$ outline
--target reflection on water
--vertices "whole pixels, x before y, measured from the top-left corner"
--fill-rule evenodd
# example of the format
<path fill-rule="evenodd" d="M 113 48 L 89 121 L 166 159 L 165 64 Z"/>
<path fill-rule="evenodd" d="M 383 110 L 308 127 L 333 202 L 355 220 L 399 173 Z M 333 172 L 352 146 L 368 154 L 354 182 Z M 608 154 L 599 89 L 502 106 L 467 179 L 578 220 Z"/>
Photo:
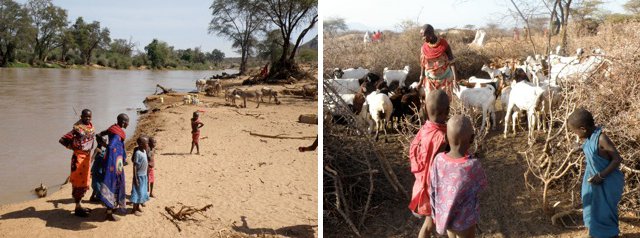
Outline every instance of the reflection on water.
<path fill-rule="evenodd" d="M 154 92 L 157 83 L 178 91 L 190 91 L 195 89 L 195 79 L 220 73 L 220 71 L 146 71 L 42 69 L 0 69 L 0 205 L 35 198 L 31 191 L 42 182 L 49 187 L 50 193 L 56 190 L 69 174 L 71 152 L 58 144 L 58 139 L 71 129 L 73 123 L 78 120 L 80 111 L 85 108 L 91 109 L 93 113 L 93 123 L 98 132 L 104 130 L 116 121 L 116 116 L 120 113 L 127 113 L 130 118 L 130 124 L 126 131 L 128 136 L 133 135 L 138 117 L 134 108 L 144 108 L 143 99 Z"/>

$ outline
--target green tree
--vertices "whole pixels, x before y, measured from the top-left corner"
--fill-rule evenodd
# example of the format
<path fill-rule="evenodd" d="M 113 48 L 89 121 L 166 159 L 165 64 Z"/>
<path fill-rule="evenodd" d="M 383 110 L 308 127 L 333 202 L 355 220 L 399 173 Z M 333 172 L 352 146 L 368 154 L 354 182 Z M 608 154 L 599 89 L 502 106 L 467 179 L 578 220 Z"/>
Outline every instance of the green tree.
<path fill-rule="evenodd" d="M 206 56 L 202 51 L 200 47 L 195 47 L 193 51 L 192 57 L 193 56 L 192 62 L 195 63 L 199 63 L 203 64 L 206 63 Z"/>
<path fill-rule="evenodd" d="M 92 54 L 97 48 L 101 47 L 105 48 L 110 42 L 110 32 L 108 28 L 100 29 L 100 23 L 96 21 L 91 22 L 93 23 L 88 24 L 84 21 L 82 17 L 78 17 L 74 25 L 72 26 L 74 38 L 82 59 L 85 65 L 87 65 L 91 63 Z"/>
<path fill-rule="evenodd" d="M 261 9 L 270 21 L 278 27 L 283 38 L 282 53 L 277 62 L 273 64 L 270 73 L 270 78 L 282 78 L 286 79 L 290 75 L 299 73 L 299 69 L 295 63 L 295 57 L 302 40 L 309 30 L 313 28 L 317 22 L 318 16 L 317 0 L 263 0 Z M 302 30 L 292 46 L 293 31 L 298 28 L 302 28 Z"/>
<path fill-rule="evenodd" d="M 109 51 L 112 53 L 117 54 L 128 57 L 131 57 L 135 44 L 130 40 L 128 41 L 124 39 L 114 39 L 111 43 L 109 47 Z"/>
<path fill-rule="evenodd" d="M 345 22 L 344 18 L 328 18 L 330 19 L 323 20 L 323 31 L 329 35 L 334 35 L 340 32 L 340 31 L 344 31 L 348 30 L 348 27 Z"/>
<path fill-rule="evenodd" d="M 273 30 L 266 33 L 266 38 L 257 45 L 258 54 L 257 55 L 259 59 L 265 60 L 269 60 L 272 64 L 277 61 L 282 54 L 283 39 L 281 35 L 279 30 Z"/>
<path fill-rule="evenodd" d="M 57 45 L 60 49 L 60 56 L 59 60 L 63 62 L 66 62 L 68 53 L 72 50 L 76 48 L 77 48 L 72 28 L 69 28 L 65 27 L 61 33 L 56 37 L 57 39 Z"/>
<path fill-rule="evenodd" d="M 210 8 L 212 11 L 212 19 L 209 25 L 209 33 L 216 33 L 220 36 L 224 36 L 233 41 L 232 47 L 237 48 L 241 56 L 241 60 L 239 70 L 239 74 L 245 74 L 247 62 L 250 56 L 255 43 L 255 32 L 263 27 L 265 22 L 264 17 L 261 13 L 258 5 L 259 1 L 255 0 L 214 0 Z"/>
<path fill-rule="evenodd" d="M 191 63 L 193 59 L 193 53 L 191 49 L 192 48 L 189 48 L 185 50 L 179 50 L 178 49 L 177 54 L 181 60 L 186 61 L 186 62 Z"/>
<path fill-rule="evenodd" d="M 586 19 L 591 18 L 595 19 L 602 20 L 603 12 L 601 5 L 605 2 L 601 0 L 584 0 L 578 3 L 572 10 L 572 16 L 576 18 L 577 21 L 583 21 Z"/>
<path fill-rule="evenodd" d="M 222 62 L 223 59 L 224 61 L 225 56 L 224 52 L 221 51 L 217 49 L 215 49 L 209 54 L 208 55 L 207 59 L 217 64 L 218 63 Z"/>
<path fill-rule="evenodd" d="M 169 62 L 169 58 L 171 57 L 171 53 L 172 49 L 171 49 L 166 42 L 158 41 L 157 39 L 153 39 L 151 43 L 144 48 L 147 54 L 147 57 L 151 64 L 151 68 L 158 69 L 164 68 Z"/>
<path fill-rule="evenodd" d="M 629 0 L 623 5 L 624 9 L 632 14 L 636 15 L 640 14 L 640 0 Z"/>
<path fill-rule="evenodd" d="M 26 35 L 29 29 L 30 22 L 26 11 L 17 3 L 11 0 L 0 0 L 0 67 L 5 67 L 10 62 L 14 62 L 16 58 L 16 50 L 23 42 L 22 40 Z"/>
<path fill-rule="evenodd" d="M 31 20 L 32 26 L 34 31 L 31 38 L 32 43 L 33 55 L 31 61 L 32 65 L 36 60 L 41 61 L 46 61 L 47 54 L 52 48 L 55 42 L 57 34 L 60 34 L 67 24 L 67 11 L 59 7 L 54 6 L 51 0 L 29 0 L 25 6 Z"/>

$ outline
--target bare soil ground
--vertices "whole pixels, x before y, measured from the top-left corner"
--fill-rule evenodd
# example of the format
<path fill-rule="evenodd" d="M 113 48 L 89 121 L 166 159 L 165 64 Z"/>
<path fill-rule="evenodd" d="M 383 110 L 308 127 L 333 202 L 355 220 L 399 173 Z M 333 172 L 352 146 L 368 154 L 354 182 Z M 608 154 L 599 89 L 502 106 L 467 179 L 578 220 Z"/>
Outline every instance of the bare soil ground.
<path fill-rule="evenodd" d="M 489 186 L 481 195 L 481 219 L 479 223 L 478 237 L 581 237 L 587 234 L 586 229 L 567 229 L 552 225 L 549 215 L 544 214 L 540 206 L 541 191 L 532 191 L 525 186 L 524 175 L 526 168 L 526 163 L 518 152 L 526 150 L 527 146 L 526 134 L 520 129 L 516 136 L 509 135 L 507 139 L 502 138 L 502 126 L 498 126 L 496 130 L 489 133 L 483 143 L 487 145 L 486 151 L 478 155 L 482 160 L 482 165 L 488 177 Z M 363 232 L 363 237 L 416 237 L 423 221 L 413 216 L 407 207 L 409 202 L 400 196 L 395 196 L 395 200 L 375 201 L 380 204 L 375 206 L 370 213 L 370 217 Z M 394 171 L 403 185 L 410 193 L 415 178 L 410 172 L 410 166 L 399 139 L 400 135 L 394 134 L 388 143 L 384 143 L 382 139 L 377 143 L 387 152 L 386 157 L 393 162 Z M 640 219 L 630 213 L 620 212 L 620 226 L 622 237 L 640 237 Z M 354 236 L 346 226 L 338 221 L 324 221 L 324 235 L 331 237 Z M 576 203 L 577 207 L 581 206 L 578 196 Z"/>

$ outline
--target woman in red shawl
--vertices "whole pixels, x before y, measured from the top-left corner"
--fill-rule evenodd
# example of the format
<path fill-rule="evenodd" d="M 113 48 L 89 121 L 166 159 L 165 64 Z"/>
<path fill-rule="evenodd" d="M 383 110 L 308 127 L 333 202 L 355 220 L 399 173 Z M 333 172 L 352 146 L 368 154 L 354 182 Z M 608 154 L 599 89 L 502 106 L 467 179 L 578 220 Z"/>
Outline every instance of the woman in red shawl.
<path fill-rule="evenodd" d="M 427 23 L 421 31 L 421 34 L 424 42 L 421 48 L 420 65 L 421 63 L 420 84 L 425 90 L 425 95 L 427 95 L 429 91 L 437 89 L 443 89 L 447 94 L 451 101 L 452 89 L 457 79 L 454 65 L 453 64 L 454 58 L 450 47 L 448 43 L 445 39 L 437 37 L 434 32 L 434 28 Z"/>

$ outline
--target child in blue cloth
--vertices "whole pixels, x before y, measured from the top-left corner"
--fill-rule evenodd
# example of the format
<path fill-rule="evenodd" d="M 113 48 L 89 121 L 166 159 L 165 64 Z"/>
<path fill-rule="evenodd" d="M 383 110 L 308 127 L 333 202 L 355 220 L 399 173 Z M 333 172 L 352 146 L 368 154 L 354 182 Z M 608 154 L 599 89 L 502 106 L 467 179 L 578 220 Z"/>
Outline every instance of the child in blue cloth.
<path fill-rule="evenodd" d="M 100 200 L 98 194 L 100 191 L 100 183 L 104 178 L 104 163 L 106 148 L 107 146 L 104 140 L 98 140 L 98 146 L 94 151 L 94 155 L 91 157 L 93 160 L 91 168 L 91 186 L 93 191 L 89 201 L 93 202 L 99 202 Z"/>
<path fill-rule="evenodd" d="M 142 216 L 141 204 L 142 204 L 149 200 L 148 189 L 148 179 L 147 175 L 148 171 L 148 158 L 146 152 L 149 150 L 148 145 L 148 138 L 145 136 L 140 136 L 137 140 L 138 147 L 134 148 L 134 154 L 132 160 L 134 164 L 133 169 L 133 178 L 131 194 L 130 200 L 133 204 L 133 208 L 132 213 L 138 216 Z"/>
<path fill-rule="evenodd" d="M 580 108 L 573 112 L 569 117 L 567 121 L 569 130 L 576 134 L 580 138 L 585 140 L 582 146 L 585 156 L 586 163 L 581 192 L 581 196 L 583 204 L 583 218 L 585 225 L 588 229 L 589 236 L 598 238 L 603 237 L 618 237 L 620 231 L 619 228 L 618 205 L 623 192 L 624 182 L 624 176 L 618 168 L 622 160 L 612 141 L 603 133 L 601 127 L 596 127 L 592 114 L 584 109 Z"/>

